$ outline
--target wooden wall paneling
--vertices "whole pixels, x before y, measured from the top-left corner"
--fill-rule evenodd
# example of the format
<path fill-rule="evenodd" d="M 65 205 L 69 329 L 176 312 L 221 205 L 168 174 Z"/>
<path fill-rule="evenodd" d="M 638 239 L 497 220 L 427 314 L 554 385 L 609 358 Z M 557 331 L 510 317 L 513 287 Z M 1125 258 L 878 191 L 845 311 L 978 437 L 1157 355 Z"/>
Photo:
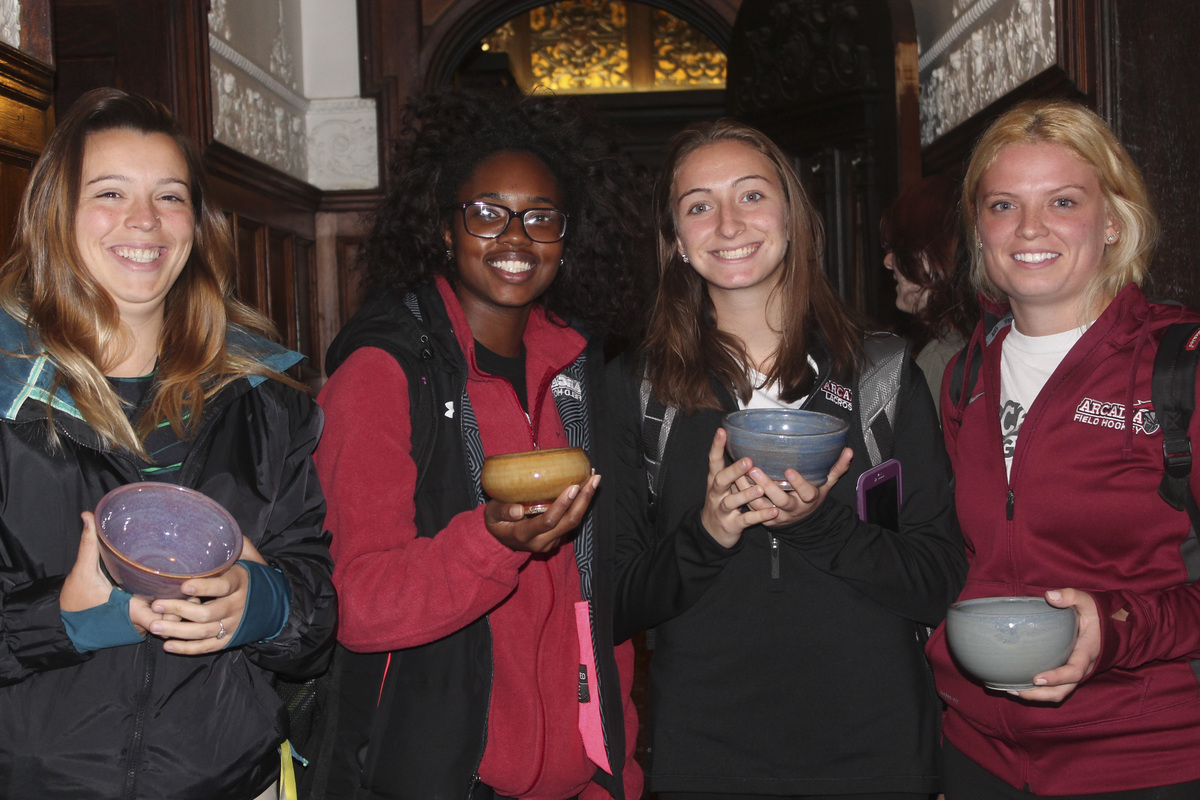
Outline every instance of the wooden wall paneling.
<path fill-rule="evenodd" d="M 0 45 L 0 248 L 6 256 L 11 245 L 19 203 L 31 170 L 52 130 L 53 124 L 52 98 L 53 72 L 51 67 L 9 46 Z"/>
<path fill-rule="evenodd" d="M 237 290 L 239 298 L 258 309 L 269 316 L 269 297 L 267 289 L 266 258 L 266 227 L 253 220 L 235 215 L 231 215 L 237 255 Z"/>
<path fill-rule="evenodd" d="M 292 253 L 290 236 L 285 232 L 268 228 L 266 232 L 267 246 L 266 272 L 267 276 L 267 290 L 269 315 L 274 322 L 284 344 L 293 349 L 297 349 L 296 332 L 293 322 L 295 308 L 294 295 L 296 289 L 291 259 Z"/>
<path fill-rule="evenodd" d="M 1161 236 L 1152 267 L 1149 291 L 1155 297 L 1179 301 L 1200 309 L 1200 266 L 1196 265 L 1200 244 L 1198 217 L 1200 185 L 1200 61 L 1196 56 L 1197 36 L 1200 31 L 1200 5 L 1193 0 L 1156 0 L 1152 13 L 1144 2 L 1114 0 L 1111 35 L 1113 74 L 1111 123 L 1145 176 L 1161 227 Z"/>

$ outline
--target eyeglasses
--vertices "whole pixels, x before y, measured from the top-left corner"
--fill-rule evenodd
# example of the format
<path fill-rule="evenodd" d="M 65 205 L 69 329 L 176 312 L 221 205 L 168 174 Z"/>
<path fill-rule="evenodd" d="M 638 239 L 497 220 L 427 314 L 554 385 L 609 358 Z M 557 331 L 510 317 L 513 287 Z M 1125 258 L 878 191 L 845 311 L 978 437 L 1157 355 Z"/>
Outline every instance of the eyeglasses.
<path fill-rule="evenodd" d="M 480 238 L 495 239 L 503 235 L 514 218 L 520 219 L 524 232 L 530 240 L 540 243 L 553 243 L 562 240 L 566 231 L 568 214 L 555 208 L 531 208 L 519 213 L 499 204 L 478 201 L 460 204 L 467 233 Z"/>

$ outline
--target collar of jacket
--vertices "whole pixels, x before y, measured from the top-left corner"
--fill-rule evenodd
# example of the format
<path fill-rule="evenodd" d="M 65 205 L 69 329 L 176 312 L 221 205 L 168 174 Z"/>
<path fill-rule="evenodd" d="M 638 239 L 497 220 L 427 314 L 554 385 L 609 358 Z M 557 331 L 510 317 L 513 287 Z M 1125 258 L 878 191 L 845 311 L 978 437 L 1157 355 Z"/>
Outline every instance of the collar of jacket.
<path fill-rule="evenodd" d="M 523 339 L 526 345 L 526 357 L 544 362 L 543 369 L 555 374 L 575 361 L 585 348 L 586 340 L 581 333 L 564 323 L 539 303 L 535 303 L 531 308 Z M 439 275 L 434 280 L 461 351 L 466 356 L 471 372 L 476 375 L 481 374 L 477 366 L 475 356 L 474 336 L 453 288 L 445 278 Z"/>
<path fill-rule="evenodd" d="M 0 419 L 12 421 L 16 419 L 28 402 L 50 407 L 77 419 L 83 418 L 68 392 L 60 386 L 51 394 L 56 372 L 53 362 L 31 340 L 24 324 L 6 313 L 0 312 Z M 242 329 L 231 326 L 227 334 L 227 347 L 232 351 L 281 372 L 303 360 L 304 356 Z M 263 375 L 249 375 L 248 386 L 254 387 L 266 379 Z"/>

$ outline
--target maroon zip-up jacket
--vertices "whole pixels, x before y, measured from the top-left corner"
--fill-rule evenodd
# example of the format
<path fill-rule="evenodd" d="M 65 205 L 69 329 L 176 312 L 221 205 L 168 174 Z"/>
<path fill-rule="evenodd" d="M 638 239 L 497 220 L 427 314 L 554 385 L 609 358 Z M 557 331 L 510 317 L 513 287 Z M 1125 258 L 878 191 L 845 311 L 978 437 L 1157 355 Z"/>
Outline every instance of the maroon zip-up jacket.
<path fill-rule="evenodd" d="M 1172 508 L 1156 493 L 1163 474 L 1162 434 L 1150 400 L 1153 362 L 1164 327 L 1173 322 L 1200 320 L 1200 315 L 1182 307 L 1149 303 L 1136 285 L 1126 286 L 1065 357 L 1028 411 L 1017 440 L 1010 476 L 1006 478 L 999 415 L 1001 345 L 1010 328 L 1004 325 L 987 341 L 977 382 L 955 407 L 952 400 L 953 360 L 943 383 L 942 410 L 946 443 L 956 474 L 956 500 L 970 565 L 962 598 L 1007 595 L 1041 595 L 1048 589 L 1073 588 L 1089 592 L 1097 602 L 1102 630 L 1102 652 L 1094 670 L 1061 705 L 1025 702 L 1007 694 L 987 690 L 959 670 L 948 652 L 943 625 L 927 646 L 940 695 L 946 702 L 944 736 L 965 754 L 1014 787 L 1027 787 L 1038 796 L 1110 792 L 1200 780 L 1200 685 L 1193 660 L 1200 657 L 1200 554 L 1187 514 Z M 1200 443 L 1200 413 L 1190 423 L 1192 443 Z M 1189 476 L 1194 497 L 1200 489 L 1200 469 Z M 983 324 L 972 341 L 989 338 Z"/>

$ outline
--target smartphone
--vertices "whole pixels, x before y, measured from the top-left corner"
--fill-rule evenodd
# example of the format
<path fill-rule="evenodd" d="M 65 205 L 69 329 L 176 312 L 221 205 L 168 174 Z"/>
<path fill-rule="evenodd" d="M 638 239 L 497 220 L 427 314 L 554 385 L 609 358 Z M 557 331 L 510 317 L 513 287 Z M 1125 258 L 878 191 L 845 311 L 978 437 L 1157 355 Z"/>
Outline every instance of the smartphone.
<path fill-rule="evenodd" d="M 902 478 L 900 461 L 894 459 L 890 459 L 863 473 L 859 478 L 857 484 L 857 493 L 858 515 L 862 520 L 879 525 L 893 531 L 899 531 L 899 514 L 902 502 Z"/>

